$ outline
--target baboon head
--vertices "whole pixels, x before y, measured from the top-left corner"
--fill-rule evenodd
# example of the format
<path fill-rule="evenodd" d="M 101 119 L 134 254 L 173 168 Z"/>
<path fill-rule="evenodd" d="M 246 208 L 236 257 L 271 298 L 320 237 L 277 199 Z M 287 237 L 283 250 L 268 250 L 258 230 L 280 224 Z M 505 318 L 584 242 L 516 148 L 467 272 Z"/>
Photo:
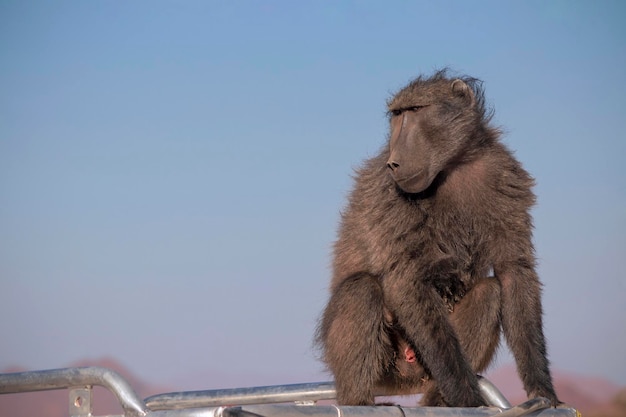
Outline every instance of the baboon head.
<path fill-rule="evenodd" d="M 439 174 L 461 162 L 470 149 L 479 143 L 476 133 L 485 118 L 482 92 L 479 87 L 479 82 L 474 79 L 447 79 L 445 71 L 441 71 L 427 79 L 418 78 L 395 95 L 388 104 L 390 121 L 389 154 L 387 166 L 393 179 L 402 190 L 408 193 L 418 193 L 427 189 Z"/>

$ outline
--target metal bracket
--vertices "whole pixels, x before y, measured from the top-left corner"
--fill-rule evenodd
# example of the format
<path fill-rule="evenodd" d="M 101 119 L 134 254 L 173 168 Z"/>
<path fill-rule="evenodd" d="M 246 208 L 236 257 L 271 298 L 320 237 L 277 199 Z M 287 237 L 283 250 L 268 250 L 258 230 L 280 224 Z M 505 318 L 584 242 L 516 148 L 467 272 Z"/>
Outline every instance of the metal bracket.
<path fill-rule="evenodd" d="M 69 387 L 69 413 L 70 417 L 91 417 L 93 412 L 92 407 L 92 386 L 77 387 Z"/>

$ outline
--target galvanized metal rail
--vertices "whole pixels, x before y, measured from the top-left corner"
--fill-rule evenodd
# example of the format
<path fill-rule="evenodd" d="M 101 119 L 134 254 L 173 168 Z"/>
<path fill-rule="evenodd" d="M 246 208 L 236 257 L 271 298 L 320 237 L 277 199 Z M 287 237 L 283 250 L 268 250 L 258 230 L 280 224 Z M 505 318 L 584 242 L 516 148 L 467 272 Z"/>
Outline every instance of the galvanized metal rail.
<path fill-rule="evenodd" d="M 209 407 L 230 404 L 245 405 L 292 402 L 301 404 L 312 403 L 322 400 L 332 400 L 336 398 L 335 384 L 331 382 L 322 382 L 318 383 L 311 383 L 271 386 L 200 391 L 170 393 L 155 395 L 145 399 L 147 407 L 153 410 Z M 489 405 L 505 409 L 512 407 L 508 401 L 491 382 L 480 376 L 479 381 L 482 393 Z M 376 396 L 393 396 L 394 392 L 379 391 Z"/>
<path fill-rule="evenodd" d="M 481 393 L 491 407 L 467 408 L 378 406 L 360 407 L 325 405 L 315 405 L 317 401 L 335 399 L 335 385 L 330 382 L 299 384 L 203 391 L 184 392 L 160 394 L 141 400 L 127 381 L 114 371 L 99 367 L 80 367 L 40 371 L 0 374 L 0 394 L 17 393 L 63 389 L 69 389 L 69 417 L 92 417 L 92 389 L 94 385 L 105 387 L 116 396 L 124 412 L 123 417 L 217 417 L 240 416 L 310 416 L 323 417 L 330 416 L 449 417 L 485 417 L 497 415 L 503 417 L 537 416 L 546 417 L 579 417 L 577 410 L 568 407 L 551 408 L 548 400 L 541 398 L 534 399 L 513 408 L 504 396 L 486 378 L 480 378 Z M 379 395 L 392 395 L 388 391 Z"/>

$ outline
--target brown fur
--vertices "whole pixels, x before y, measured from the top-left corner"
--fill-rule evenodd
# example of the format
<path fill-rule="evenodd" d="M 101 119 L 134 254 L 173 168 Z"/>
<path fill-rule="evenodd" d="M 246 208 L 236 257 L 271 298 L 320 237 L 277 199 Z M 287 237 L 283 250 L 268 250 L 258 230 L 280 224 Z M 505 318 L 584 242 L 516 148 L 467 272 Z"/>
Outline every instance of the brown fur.
<path fill-rule="evenodd" d="M 532 192 L 533 180 L 499 140 L 499 131 L 489 125 L 490 113 L 486 111 L 480 83 L 473 78 L 451 79 L 446 71 L 441 71 L 428 78 L 420 77 L 396 94 L 388 104 L 390 115 L 390 135 L 387 145 L 357 171 L 355 185 L 344 213 L 335 246 L 331 295 L 319 325 L 317 339 L 322 349 L 324 360 L 334 375 L 340 404 L 363 405 L 374 404 L 375 387 L 384 386 L 401 392 L 419 387 L 424 390 L 423 405 L 473 406 L 484 405 L 475 374 L 484 370 L 492 360 L 502 330 L 515 357 L 520 375 L 529 397 L 544 396 L 557 403 L 549 371 L 542 325 L 541 286 L 536 271 L 529 210 L 536 200 Z"/>

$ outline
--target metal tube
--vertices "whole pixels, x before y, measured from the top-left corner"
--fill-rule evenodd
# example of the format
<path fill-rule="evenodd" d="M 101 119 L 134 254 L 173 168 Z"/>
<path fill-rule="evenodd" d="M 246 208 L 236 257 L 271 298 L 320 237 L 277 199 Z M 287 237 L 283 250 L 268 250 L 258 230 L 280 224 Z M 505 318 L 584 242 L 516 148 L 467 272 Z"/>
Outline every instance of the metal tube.
<path fill-rule="evenodd" d="M 506 398 L 496 387 L 496 386 L 487 379 L 479 375 L 478 377 L 479 387 L 484 400 L 487 401 L 488 405 L 506 409 L 511 408 L 511 404 Z"/>
<path fill-rule="evenodd" d="M 146 406 L 151 410 L 176 409 L 206 407 L 212 407 L 224 405 L 243 405 L 277 403 L 301 401 L 315 401 L 335 398 L 335 388 L 333 382 L 323 382 L 321 383 L 309 383 L 259 387 L 180 392 L 155 395 L 145 399 Z"/>
<path fill-rule="evenodd" d="M 212 407 L 228 405 L 245 405 L 279 403 L 301 401 L 314 401 L 336 399 L 335 386 L 333 382 L 321 382 L 319 383 L 312 383 L 256 387 L 168 393 L 156 395 L 145 399 L 146 406 L 152 410 L 176 409 L 204 407 Z M 482 395 L 489 405 L 501 408 L 510 408 L 511 405 L 498 389 L 484 377 L 479 377 L 479 385 Z M 384 391 L 377 392 L 377 396 L 387 396 L 395 393 Z"/>
<path fill-rule="evenodd" d="M 520 417 L 529 415 L 534 412 L 545 409 L 549 408 L 551 405 L 550 401 L 546 398 L 542 397 L 538 397 L 529 400 L 512 408 L 507 409 L 500 414 L 500 416 L 505 417 Z"/>
<path fill-rule="evenodd" d="M 275 405 L 268 403 L 301 402 L 334 399 L 336 395 L 334 384 L 330 382 L 192 392 L 164 394 L 149 397 L 144 403 L 125 380 L 117 373 L 106 368 L 92 367 L 85 367 L 5 374 L 0 374 L 0 394 L 28 392 L 69 388 L 74 391 L 81 387 L 91 390 L 92 385 L 104 386 L 116 396 L 124 411 L 124 417 L 218 417 L 259 415 L 286 416 L 300 415 L 305 416 L 316 415 L 328 417 L 337 415 L 344 416 L 373 416 L 440 417 L 454 415 L 467 417 L 508 416 L 575 417 L 580 416 L 575 409 L 564 406 L 557 408 L 550 407 L 550 402 L 543 398 L 537 398 L 512 408 L 502 394 L 487 379 L 479 378 L 481 391 L 489 403 L 498 407 L 458 408 L 434 407 L 366 407 Z"/>
<path fill-rule="evenodd" d="M 138 396 L 127 381 L 114 371 L 100 367 L 78 367 L 74 368 L 68 368 L 26 372 L 0 374 L 0 394 L 62 389 L 74 387 L 98 385 L 106 388 L 116 396 L 127 416 L 145 416 L 147 410 L 144 403 Z"/>

